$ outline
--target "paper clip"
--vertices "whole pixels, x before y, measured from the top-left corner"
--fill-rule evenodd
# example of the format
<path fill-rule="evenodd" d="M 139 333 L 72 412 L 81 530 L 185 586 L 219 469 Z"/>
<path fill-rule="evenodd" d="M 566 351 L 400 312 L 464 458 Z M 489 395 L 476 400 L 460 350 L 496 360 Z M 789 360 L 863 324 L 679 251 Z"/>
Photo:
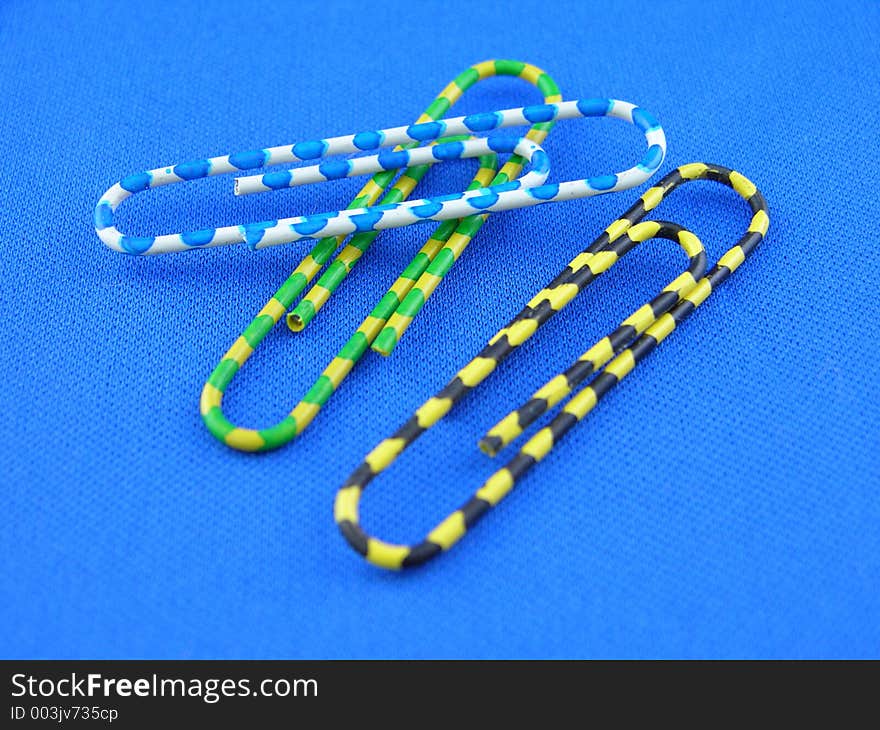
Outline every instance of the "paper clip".
<path fill-rule="evenodd" d="M 372 564 L 393 570 L 421 564 L 455 545 L 473 525 L 508 494 L 523 475 L 546 456 L 563 435 L 592 410 L 601 398 L 625 377 L 732 274 L 762 241 L 770 225 L 766 202 L 754 184 L 739 173 L 718 165 L 693 163 L 675 169 L 649 190 L 525 306 L 442 390 L 423 404 L 403 427 L 372 450 L 337 493 L 334 512 L 336 522 L 350 546 Z M 651 238 L 664 238 L 678 243 L 688 257 L 689 267 L 649 302 L 630 315 L 617 329 L 587 350 L 570 368 L 543 385 L 526 403 L 499 421 L 480 441 L 480 447 L 491 456 L 518 437 L 530 425 L 589 380 L 588 384 L 573 396 L 547 426 L 538 430 L 506 465 L 491 475 L 465 504 L 445 518 L 417 545 L 396 545 L 369 536 L 359 525 L 359 503 L 364 489 L 381 472 L 390 466 L 409 445 L 447 414 L 455 403 L 485 380 L 510 353 L 532 336 L 538 328 L 637 244 Z M 748 202 L 752 215 L 747 231 L 706 274 L 706 256 L 698 238 L 677 224 L 664 221 L 642 221 L 675 188 L 691 180 L 714 180 L 730 187 Z"/>
<path fill-rule="evenodd" d="M 137 255 L 167 253 L 246 242 L 252 250 L 307 239 L 377 231 L 431 221 L 445 221 L 629 189 L 646 181 L 661 166 L 666 150 L 664 131 L 649 113 L 628 102 L 610 99 L 586 99 L 525 107 L 416 124 L 186 162 L 128 176 L 106 191 L 96 206 L 95 219 L 97 236 L 112 250 Z M 125 235 L 116 228 L 115 209 L 129 196 L 149 189 L 243 170 L 434 141 L 430 147 L 388 150 L 367 156 L 236 178 L 235 195 L 245 195 L 447 161 L 512 152 L 532 164 L 522 180 L 507 180 L 474 190 L 428 198 L 283 219 L 147 237 Z M 442 142 L 444 138 L 579 117 L 612 117 L 631 123 L 643 131 L 649 148 L 637 165 L 618 173 L 545 185 L 550 169 L 549 158 L 537 142 L 524 138 L 502 136 Z"/>
<path fill-rule="evenodd" d="M 322 237 L 220 360 L 203 388 L 199 409 L 211 434 L 227 445 L 246 452 L 279 448 L 303 432 L 368 348 L 389 355 L 412 320 L 488 217 L 486 213 L 617 191 L 641 184 L 659 168 L 666 151 L 664 131 L 649 113 L 629 103 L 606 99 L 563 102 L 557 86 L 550 76 L 536 66 L 512 60 L 495 60 L 478 63 L 457 76 L 439 95 L 413 125 L 200 160 L 129 176 L 106 191 L 95 209 L 95 225 L 100 239 L 112 249 L 139 255 L 246 242 L 253 250 L 299 239 Z M 275 425 L 257 430 L 233 425 L 222 412 L 222 400 L 226 387 L 263 339 L 286 312 L 288 326 L 297 332 L 307 325 L 372 243 L 381 229 L 427 221 L 443 221 L 293 410 Z M 130 195 L 158 186 L 301 160 L 315 160 L 338 154 L 373 151 L 397 145 L 374 155 L 239 178 L 235 183 L 238 195 L 375 172 L 346 211 L 148 237 L 122 234 L 116 227 L 116 207 Z M 640 163 L 620 173 L 549 185 L 545 183 L 550 161 L 540 145 L 558 118 L 614 116 L 634 125 L 644 133 L 648 148 Z M 539 88 L 545 103 L 518 109 L 441 119 L 462 94 L 480 80 L 499 75 L 518 77 Z M 433 163 L 478 155 L 479 168 L 466 192 L 404 202 Z M 472 138 L 473 133 L 485 133 L 511 125 L 531 125 L 524 138 Z M 291 311 L 294 302 L 344 242 L 347 234 L 353 234 L 326 271 Z M 498 171 L 497 152 L 513 153 Z M 521 180 L 517 180 L 527 160 L 532 167 Z"/>

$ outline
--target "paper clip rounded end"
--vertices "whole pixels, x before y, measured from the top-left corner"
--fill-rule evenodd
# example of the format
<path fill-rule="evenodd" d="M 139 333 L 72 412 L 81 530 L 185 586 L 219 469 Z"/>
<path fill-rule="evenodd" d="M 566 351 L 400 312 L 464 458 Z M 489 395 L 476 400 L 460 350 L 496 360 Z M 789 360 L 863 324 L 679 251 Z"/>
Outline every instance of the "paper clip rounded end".
<path fill-rule="evenodd" d="M 356 524 L 349 520 L 342 520 L 337 523 L 340 532 L 351 547 L 359 554 L 364 557 L 367 555 L 367 537 L 363 530 Z"/>
<path fill-rule="evenodd" d="M 371 537 L 357 524 L 356 506 L 354 516 L 339 514 L 347 509 L 345 504 L 348 499 L 347 490 L 343 489 L 337 497 L 335 508 L 338 528 L 349 545 L 368 562 L 379 567 L 391 570 L 399 570 L 405 567 L 409 567 L 408 559 L 412 551 L 409 546 L 392 544 Z"/>
<path fill-rule="evenodd" d="M 111 227 L 110 228 L 96 229 L 96 233 L 103 244 L 110 249 L 114 251 L 125 253 L 125 249 L 120 245 L 121 235 L 115 228 Z"/>

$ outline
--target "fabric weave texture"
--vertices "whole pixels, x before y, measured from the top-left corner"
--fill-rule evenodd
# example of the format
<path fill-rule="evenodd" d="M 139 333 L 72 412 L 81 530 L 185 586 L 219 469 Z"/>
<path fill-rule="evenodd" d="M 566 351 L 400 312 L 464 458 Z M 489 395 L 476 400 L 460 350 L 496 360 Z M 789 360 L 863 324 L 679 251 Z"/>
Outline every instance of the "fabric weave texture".
<path fill-rule="evenodd" d="M 0 229 L 2 528 L 0 532 L 0 655 L 10 658 L 785 657 L 880 657 L 880 460 L 878 456 L 878 249 L 873 232 L 878 173 L 880 6 L 876 3 L 529 3 L 395 2 L 36 3 L 13 0 L 0 5 L 0 143 L 5 151 Z M 668 131 L 669 154 L 658 177 L 683 162 L 708 161 L 734 168 L 755 181 L 770 203 L 771 228 L 762 248 L 451 552 L 416 572 L 391 575 L 364 564 L 339 537 L 330 512 L 335 491 L 365 454 L 437 390 L 558 270 L 633 202 L 641 190 L 492 216 L 388 359 L 369 353 L 303 436 L 284 450 L 258 456 L 232 452 L 211 438 L 198 417 L 198 394 L 213 365 L 307 251 L 301 243 L 253 254 L 242 246 L 141 260 L 106 251 L 93 232 L 92 210 L 103 190 L 126 174 L 189 159 L 409 123 L 456 73 L 486 58 L 518 58 L 541 66 L 557 80 L 566 99 L 600 96 L 629 100 L 653 112 Z M 415 541 L 468 496 L 495 467 L 475 446 L 483 432 L 640 305 L 687 263 L 675 246 L 658 240 L 641 245 L 554 319 L 374 484 L 363 497 L 363 526 L 388 540 Z M 268 426 L 290 410 L 432 230 L 422 226 L 384 233 L 316 319 L 299 335 L 279 326 L 232 384 L 226 400 L 229 416 L 247 426 Z M 123 226 L 158 233 L 339 209 L 359 190 L 361 179 L 237 199 L 227 176 L 138 195 L 120 208 Z M 558 124 L 546 142 L 553 182 L 625 168 L 644 153 L 639 131 L 609 119 Z M 714 260 L 745 230 L 749 212 L 733 192 L 708 182 L 687 185 L 654 213 L 693 229 Z M 492 79 L 469 90 L 453 114 L 535 104 L 539 93 L 519 80 Z M 419 195 L 463 190 L 476 164 L 463 162 L 430 171 Z"/>

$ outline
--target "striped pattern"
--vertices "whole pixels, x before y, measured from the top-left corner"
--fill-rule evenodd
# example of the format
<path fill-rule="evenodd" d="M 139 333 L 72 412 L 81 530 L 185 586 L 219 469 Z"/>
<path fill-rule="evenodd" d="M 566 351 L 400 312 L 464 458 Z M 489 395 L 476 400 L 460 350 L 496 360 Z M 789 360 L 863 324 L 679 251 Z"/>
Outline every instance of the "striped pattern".
<path fill-rule="evenodd" d="M 556 103 L 562 100 L 558 87 L 551 77 L 538 67 L 518 61 L 498 59 L 479 63 L 464 71 L 448 84 L 416 122 L 420 123 L 439 120 L 461 97 L 466 91 L 479 81 L 496 76 L 506 76 L 517 77 L 536 87 L 543 96 L 544 103 Z M 353 236 L 343 252 L 288 316 L 287 323 L 292 330 L 299 331 L 307 324 L 351 269 L 350 260 L 357 261 L 379 232 L 372 232 Z M 425 271 L 423 251 L 421 251 L 400 277 L 408 281 L 397 280 L 386 297 L 393 300 L 400 289 L 413 286 L 409 282 L 417 279 Z M 441 224 L 430 238 L 445 243 L 455 231 L 468 238 L 466 221 L 462 221 L 457 225 Z M 540 122 L 533 124 L 526 137 L 540 143 L 553 126 L 552 122 Z M 468 190 L 489 186 L 495 179 L 496 167 L 492 168 L 492 174 L 487 177 L 481 176 L 486 166 L 481 160 L 481 167 Z M 429 240 L 427 246 L 431 251 L 429 263 L 437 253 Z M 362 236 L 367 246 L 361 246 L 357 243 Z M 382 200 L 382 203 L 401 202 L 396 200 Z M 485 217 L 476 217 L 470 220 L 485 220 Z M 351 255 L 343 259 L 347 250 Z M 409 168 L 405 174 L 409 173 L 416 168 Z M 480 229 L 481 222 L 473 231 Z M 404 198 L 412 191 L 410 187 Z"/>
<path fill-rule="evenodd" d="M 204 422 L 213 435 L 228 446 L 245 451 L 265 451 L 283 446 L 303 431 L 377 337 L 408 295 L 437 261 L 447 261 L 451 251 L 461 251 L 481 227 L 486 214 L 459 221 L 445 221 L 438 226 L 416 255 L 293 410 L 275 425 L 260 430 L 236 426 L 227 419 L 222 410 L 223 395 L 233 377 L 263 339 L 343 242 L 344 237 L 323 239 L 294 271 L 223 357 L 203 388 L 200 409 Z M 497 60 L 480 63 L 466 70 L 444 89 L 416 122 L 423 123 L 438 119 L 472 86 L 480 80 L 498 75 L 516 76 L 538 87 L 548 105 L 562 100 L 557 86 L 546 73 L 534 66 L 514 61 Z M 306 325 L 379 233 L 372 231 L 354 235 L 321 278 L 288 316 L 288 323 L 294 330 Z M 513 154 L 499 173 L 496 169 L 497 155 L 480 156 L 480 166 L 468 189 L 472 190 L 516 179 L 522 168 L 524 159 Z M 406 198 L 429 169 L 428 164 L 407 169 L 387 193 L 381 203 L 396 203 Z M 384 172 L 374 176 L 352 203 L 352 207 L 360 207 L 376 200 L 391 183 L 393 172 Z M 540 145 L 553 125 L 551 121 L 534 123 L 525 138 Z"/>
<path fill-rule="evenodd" d="M 594 408 L 600 399 L 624 378 L 738 268 L 765 237 L 769 224 L 766 202 L 754 184 L 739 173 L 717 165 L 694 163 L 677 168 L 644 194 L 622 217 L 611 224 L 585 251 L 580 254 L 505 327 L 437 395 L 427 401 L 404 426 L 370 453 L 337 493 L 334 518 L 347 542 L 368 561 L 383 568 L 398 569 L 419 565 L 453 546 L 487 511 L 505 497 L 528 470 L 545 457 L 564 434 Z M 450 411 L 453 405 L 494 371 L 500 361 L 536 332 L 537 328 L 639 242 L 658 236 L 677 242 L 689 257 L 689 267 L 657 296 L 626 319 L 615 331 L 588 350 L 572 367 L 543 386 L 525 405 L 510 414 L 489 431 L 480 444 L 492 454 L 518 436 L 527 426 L 593 376 L 591 382 L 573 396 L 547 426 L 536 432 L 507 464 L 490 476 L 464 505 L 444 519 L 417 545 L 395 545 L 370 536 L 359 525 L 359 503 L 365 487 L 415 440 Z M 713 180 L 733 188 L 749 205 L 752 215 L 747 231 L 707 274 L 704 250 L 695 236 L 674 223 L 641 220 L 678 186 L 690 180 Z"/>

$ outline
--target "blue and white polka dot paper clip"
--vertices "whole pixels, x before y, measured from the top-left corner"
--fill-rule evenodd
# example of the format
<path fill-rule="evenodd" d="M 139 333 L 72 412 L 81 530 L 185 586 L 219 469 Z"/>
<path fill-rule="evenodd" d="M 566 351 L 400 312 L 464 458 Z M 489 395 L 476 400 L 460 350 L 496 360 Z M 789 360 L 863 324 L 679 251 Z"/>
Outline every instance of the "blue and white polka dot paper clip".
<path fill-rule="evenodd" d="M 406 226 L 425 221 L 441 221 L 624 190 L 642 184 L 661 166 L 666 150 L 665 134 L 652 115 L 628 102 L 608 99 L 585 99 L 499 111 L 294 144 L 182 163 L 128 176 L 106 191 L 95 208 L 96 234 L 110 249 L 131 254 L 156 254 L 246 242 L 253 250 L 294 241 Z M 377 206 L 157 236 L 134 236 L 121 233 L 115 225 L 115 212 L 120 203 L 132 195 L 155 187 L 218 175 L 398 146 L 427 143 L 451 136 L 487 133 L 497 129 L 581 117 L 612 117 L 633 124 L 643 132 L 649 148 L 639 163 L 623 172 L 552 184 L 545 183 L 550 169 L 548 154 L 531 139 L 499 136 L 458 141 L 405 150 L 387 149 L 371 155 L 237 178 L 234 185 L 237 196 L 424 164 L 469 158 L 492 153 L 515 153 L 527 159 L 531 166 L 521 179 L 467 192 Z"/>

